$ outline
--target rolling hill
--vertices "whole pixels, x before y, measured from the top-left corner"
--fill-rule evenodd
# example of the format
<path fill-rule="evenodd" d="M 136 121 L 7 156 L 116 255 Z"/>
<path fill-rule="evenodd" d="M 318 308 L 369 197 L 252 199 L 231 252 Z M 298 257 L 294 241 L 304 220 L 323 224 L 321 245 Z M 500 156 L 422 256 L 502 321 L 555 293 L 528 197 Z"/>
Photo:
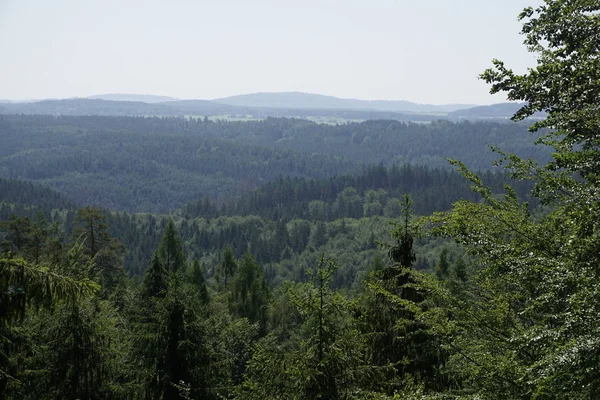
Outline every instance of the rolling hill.
<path fill-rule="evenodd" d="M 299 92 L 262 92 L 256 93 L 240 95 L 217 99 L 212 100 L 217 103 L 239 106 L 252 107 L 295 108 L 304 109 L 346 109 L 403 112 L 432 113 L 444 113 L 472 107 L 473 105 L 452 104 L 444 105 L 419 104 L 407 101 L 360 100 L 356 99 L 346 99 L 323 95 Z"/>

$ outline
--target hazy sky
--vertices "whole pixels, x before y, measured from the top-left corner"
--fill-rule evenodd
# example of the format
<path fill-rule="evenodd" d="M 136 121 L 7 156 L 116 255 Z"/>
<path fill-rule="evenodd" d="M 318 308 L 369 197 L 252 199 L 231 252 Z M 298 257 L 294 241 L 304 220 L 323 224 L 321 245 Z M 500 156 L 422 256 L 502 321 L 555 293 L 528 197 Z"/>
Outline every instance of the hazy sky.
<path fill-rule="evenodd" d="M 181 98 L 207 99 L 260 91 L 299 91 L 362 99 L 407 100 L 424 103 L 494 103 L 504 99 L 488 95 L 488 86 L 476 77 L 496 58 L 504 59 L 509 67 L 521 72 L 534 63 L 533 56 L 524 49 L 517 16 L 525 6 L 540 4 L 541 0 L 296 0 L 0 0 L 0 99 L 62 98 L 105 93 L 134 93 L 166 95 Z"/>

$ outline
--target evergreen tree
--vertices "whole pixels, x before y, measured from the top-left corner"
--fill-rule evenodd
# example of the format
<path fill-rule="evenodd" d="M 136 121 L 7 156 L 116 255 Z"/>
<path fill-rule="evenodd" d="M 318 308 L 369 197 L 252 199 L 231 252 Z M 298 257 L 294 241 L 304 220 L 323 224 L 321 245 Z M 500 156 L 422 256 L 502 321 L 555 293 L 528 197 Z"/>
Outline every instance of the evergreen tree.
<path fill-rule="evenodd" d="M 158 258 L 163 266 L 167 271 L 174 272 L 182 271 L 185 265 L 184 260 L 183 249 L 180 236 L 175 227 L 173 220 L 169 218 L 164 233 L 157 251 Z"/>
<path fill-rule="evenodd" d="M 201 300 L 204 304 L 208 304 L 209 300 L 209 296 L 205 278 L 204 277 L 203 269 L 198 260 L 194 259 L 191 271 L 191 281 L 195 288 L 197 288 Z"/>
<path fill-rule="evenodd" d="M 228 285 L 228 283 L 234 275 L 237 269 L 237 264 L 231 248 L 227 247 L 224 251 L 222 257 L 222 261 L 218 264 L 216 274 L 217 280 L 223 284 L 226 288 Z"/>
<path fill-rule="evenodd" d="M 448 278 L 450 271 L 450 263 L 448 259 L 448 250 L 445 246 L 440 254 L 439 260 L 435 267 L 435 273 L 439 280 L 443 280 Z M 462 275 L 462 272 L 459 273 Z"/>
<path fill-rule="evenodd" d="M 199 263 L 195 260 L 191 273 L 192 283 L 184 273 L 182 261 L 184 256 L 179 237 L 171 220 L 166 225 L 164 236 L 146 273 L 136 310 L 130 311 L 134 320 L 134 348 L 130 362 L 142 364 L 137 378 L 142 383 L 139 390 L 145 393 L 144 398 L 166 400 L 182 399 L 189 395 L 195 398 L 207 398 L 206 387 L 210 379 L 208 375 L 210 360 L 206 344 L 206 331 L 200 318 L 205 316 L 204 308 L 207 303 L 207 294 L 201 269 Z"/>
<path fill-rule="evenodd" d="M 123 280 L 125 276 L 125 272 L 123 264 L 123 260 L 125 253 L 125 249 L 122 243 L 110 236 L 105 216 L 99 209 L 92 207 L 85 207 L 77 211 L 74 222 L 74 227 L 72 235 L 74 239 L 81 239 L 83 246 L 84 254 L 94 261 L 94 269 L 91 274 L 98 274 L 103 294 L 111 293 Z"/>
<path fill-rule="evenodd" d="M 155 253 L 151 261 L 149 268 L 146 270 L 143 282 L 142 297 L 147 300 L 151 300 L 153 298 L 160 298 L 165 296 L 168 284 L 168 272 L 161 263 L 157 254 Z"/>
<path fill-rule="evenodd" d="M 387 248 L 391 265 L 381 270 L 373 272 L 371 278 L 366 282 L 368 290 L 364 299 L 365 304 L 362 309 L 362 330 L 367 336 L 370 349 L 370 356 L 372 364 L 382 367 L 393 366 L 396 372 L 394 377 L 388 380 L 385 390 L 390 394 L 416 381 L 428 390 L 442 390 L 448 382 L 441 371 L 445 362 L 446 356 L 437 337 L 428 333 L 428 327 L 419 321 L 420 314 L 428 308 L 427 299 L 414 269 L 416 255 L 413 247 L 416 231 L 412 218 L 412 202 L 409 196 L 405 196 L 402 206 L 402 224 L 397 224 L 391 234 L 395 242 Z"/>
<path fill-rule="evenodd" d="M 267 314 L 269 295 L 268 285 L 266 280 L 264 271 L 258 264 L 250 253 L 246 252 L 242 260 L 231 284 L 230 307 L 236 316 L 248 318 L 250 322 L 259 324 L 259 335 L 265 335 L 267 328 Z"/>
<path fill-rule="evenodd" d="M 110 331 L 110 325 L 103 326 L 106 322 L 102 309 L 106 304 L 102 305 L 97 300 L 80 303 L 62 308 L 49 328 L 48 337 L 49 342 L 55 344 L 50 347 L 47 361 L 49 372 L 47 385 L 50 389 L 49 397 L 74 400 L 81 399 L 107 399 L 113 397 L 108 374 L 110 370 L 108 366 L 110 359 L 109 349 Z"/>
<path fill-rule="evenodd" d="M 76 280 L 70 277 L 56 273 L 42 265 L 31 264 L 20 258 L 10 258 L 0 253 L 0 397 L 7 396 L 21 384 L 18 372 L 24 368 L 10 356 L 14 349 L 13 343 L 18 342 L 18 334 L 15 333 L 13 325 L 23 320 L 29 305 L 41 306 L 47 309 L 62 303 L 67 307 L 77 307 L 77 303 L 85 296 L 89 296 L 99 289 L 98 285 L 88 279 L 82 280 Z M 81 256 L 80 247 L 76 244 L 73 249 L 75 254 Z"/>

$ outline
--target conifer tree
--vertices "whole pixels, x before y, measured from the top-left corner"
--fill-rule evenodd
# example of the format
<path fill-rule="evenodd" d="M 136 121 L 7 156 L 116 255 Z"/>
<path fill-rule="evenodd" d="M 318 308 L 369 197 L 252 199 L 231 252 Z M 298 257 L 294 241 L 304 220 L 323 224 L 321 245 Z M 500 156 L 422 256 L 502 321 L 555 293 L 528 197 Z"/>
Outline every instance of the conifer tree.
<path fill-rule="evenodd" d="M 145 300 L 150 300 L 153 298 L 159 298 L 165 296 L 168 284 L 168 271 L 163 266 L 159 259 L 158 255 L 155 253 L 153 256 L 149 267 L 146 271 L 144 276 L 142 296 Z"/>
<path fill-rule="evenodd" d="M 250 322 L 259 324 L 259 335 L 265 335 L 267 327 L 267 313 L 269 294 L 268 286 L 263 269 L 258 264 L 250 253 L 246 252 L 233 279 L 230 290 L 230 308 L 238 317 L 246 317 Z"/>
<path fill-rule="evenodd" d="M 109 233 L 105 215 L 99 209 L 92 207 L 85 207 L 77 211 L 74 222 L 74 229 L 72 235 L 74 240 L 82 240 L 84 254 L 90 259 L 94 261 L 94 271 L 91 272 L 99 275 L 99 282 L 102 287 L 102 293 L 107 294 L 113 291 L 118 284 L 125 278 L 125 272 L 123 262 L 125 251 L 124 245 L 109 235 Z"/>
<path fill-rule="evenodd" d="M 365 305 L 362 311 L 362 329 L 369 339 L 371 363 L 380 367 L 393 366 L 396 372 L 394 377 L 387 382 L 386 391 L 390 394 L 415 380 L 429 390 L 443 389 L 447 381 L 440 371 L 446 359 L 444 351 L 440 348 L 438 339 L 427 332 L 427 328 L 418 318 L 427 306 L 427 299 L 424 291 L 415 276 L 414 264 L 416 256 L 413 246 L 417 232 L 412 219 L 412 201 L 407 194 L 401 204 L 402 214 L 402 223 L 395 226 L 391 233 L 394 243 L 388 247 L 388 253 L 391 263 L 387 268 L 373 272 L 371 278 L 366 282 L 368 290 L 365 299 Z"/>
<path fill-rule="evenodd" d="M 237 268 L 237 263 L 230 247 L 226 247 L 224 251 L 222 257 L 222 261 L 218 265 L 216 271 L 216 279 L 226 287 L 228 286 L 229 282 L 236 272 Z"/>
<path fill-rule="evenodd" d="M 438 262 L 435 267 L 435 273 L 438 278 L 442 280 L 449 278 L 450 268 L 450 263 L 448 259 L 448 249 L 444 247 L 441 252 L 439 258 Z"/>
<path fill-rule="evenodd" d="M 208 304 L 209 300 L 209 296 L 207 287 L 206 282 L 201 264 L 199 263 L 198 259 L 194 259 L 191 271 L 191 281 L 194 286 L 198 291 L 201 300 L 204 304 Z"/>
<path fill-rule="evenodd" d="M 158 249 L 157 254 L 160 261 L 163 266 L 167 271 L 174 272 L 183 271 L 185 266 L 184 260 L 183 249 L 180 236 L 175 227 L 173 220 L 169 219 L 165 228 L 165 230 Z"/>

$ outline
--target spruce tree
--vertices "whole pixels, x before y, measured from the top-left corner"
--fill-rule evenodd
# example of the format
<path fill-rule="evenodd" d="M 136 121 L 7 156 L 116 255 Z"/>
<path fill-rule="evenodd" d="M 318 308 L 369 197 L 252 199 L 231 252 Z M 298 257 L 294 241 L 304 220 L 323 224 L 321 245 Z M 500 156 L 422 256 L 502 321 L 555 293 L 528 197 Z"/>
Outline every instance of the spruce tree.
<path fill-rule="evenodd" d="M 191 270 L 191 281 L 193 285 L 198 291 L 201 300 L 204 304 L 208 304 L 209 300 L 209 296 L 207 287 L 206 282 L 201 264 L 199 263 L 198 259 L 194 259 Z"/>
<path fill-rule="evenodd" d="M 175 227 L 173 220 L 169 218 L 164 233 L 157 251 L 158 258 L 163 266 L 167 271 L 174 272 L 183 271 L 185 266 L 184 260 L 183 249 L 180 236 Z"/>
<path fill-rule="evenodd" d="M 264 271 L 258 264 L 250 253 L 246 252 L 239 266 L 230 288 L 230 308 L 237 316 L 248 318 L 250 322 L 259 324 L 259 335 L 265 335 L 267 327 L 267 312 L 269 296 L 269 290 Z"/>
<path fill-rule="evenodd" d="M 216 275 L 217 281 L 227 288 L 229 282 L 234 275 L 237 269 L 237 264 L 231 248 L 227 247 L 224 251 L 222 255 L 222 260 L 217 266 L 216 271 Z"/>

